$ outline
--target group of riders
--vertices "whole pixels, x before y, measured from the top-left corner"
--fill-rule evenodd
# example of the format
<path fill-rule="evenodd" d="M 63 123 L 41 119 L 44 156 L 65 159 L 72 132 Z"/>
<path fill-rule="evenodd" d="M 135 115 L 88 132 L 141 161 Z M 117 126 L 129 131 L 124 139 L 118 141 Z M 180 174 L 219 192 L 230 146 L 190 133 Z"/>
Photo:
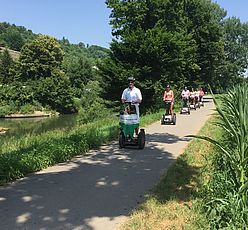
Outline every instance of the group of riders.
<path fill-rule="evenodd" d="M 124 109 L 120 113 L 120 127 L 119 144 L 121 148 L 122 148 L 131 143 L 139 146 L 140 149 L 143 149 L 145 144 L 145 134 L 144 129 L 139 130 L 139 105 L 142 101 L 142 96 L 141 92 L 139 88 L 135 87 L 135 79 L 132 77 L 128 77 L 128 87 L 123 90 L 121 97 L 121 101 L 124 105 Z M 162 124 L 170 123 L 176 125 L 176 115 L 173 111 L 174 103 L 174 93 L 169 84 L 168 84 L 163 94 L 163 100 L 165 104 L 165 114 L 162 116 L 161 123 Z M 204 95 L 203 89 L 198 90 L 197 88 L 193 89 L 189 91 L 186 86 L 181 93 L 182 102 L 183 106 L 187 106 L 189 115 L 190 103 L 194 105 L 201 102 Z"/>
<path fill-rule="evenodd" d="M 203 88 L 197 89 L 199 88 L 192 88 L 191 91 L 186 87 L 185 86 L 181 93 L 182 105 L 182 107 L 190 107 L 190 105 L 193 105 L 195 108 L 198 103 L 203 103 L 203 99 L 204 93 Z M 164 92 L 163 99 L 165 103 L 166 111 L 167 116 L 168 114 L 173 115 L 174 99 L 174 95 L 173 91 L 170 86 L 171 85 L 167 85 L 166 89 Z"/>
<path fill-rule="evenodd" d="M 135 80 L 132 76 L 128 80 L 129 85 L 128 86 L 123 92 L 121 98 L 121 99 L 123 103 L 127 101 L 132 102 L 137 105 L 136 106 L 137 112 L 139 114 L 138 104 L 140 104 L 142 100 L 142 97 L 141 92 L 138 88 L 134 86 Z M 203 88 L 197 89 L 199 88 L 192 88 L 191 91 L 186 87 L 185 86 L 181 93 L 181 96 L 183 104 L 182 106 L 185 107 L 198 104 L 199 102 L 203 102 L 203 98 L 204 94 Z M 174 99 L 174 93 L 169 84 L 168 83 L 165 90 L 163 95 L 163 99 L 166 105 L 166 114 L 168 114 L 173 115 Z"/>

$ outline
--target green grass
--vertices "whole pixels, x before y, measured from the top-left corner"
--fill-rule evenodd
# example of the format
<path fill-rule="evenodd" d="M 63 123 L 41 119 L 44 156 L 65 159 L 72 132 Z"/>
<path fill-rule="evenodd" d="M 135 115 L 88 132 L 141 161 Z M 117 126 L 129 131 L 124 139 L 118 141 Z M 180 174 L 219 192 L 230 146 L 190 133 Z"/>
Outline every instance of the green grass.
<path fill-rule="evenodd" d="M 194 230 L 203 229 L 211 229 L 202 208 L 202 199 L 204 196 L 204 186 L 208 183 L 211 170 L 209 162 L 214 154 L 215 150 L 212 145 L 201 140 L 194 139 L 189 144 L 183 153 L 169 169 L 161 179 L 152 192 L 148 195 L 146 200 L 134 211 L 127 221 L 119 228 L 123 230 L 145 230 L 168 229 L 183 229 Z M 220 139 L 221 135 L 221 130 L 217 128 L 209 121 L 208 121 L 200 132 L 206 135 Z"/>
<path fill-rule="evenodd" d="M 66 161 L 72 158 L 73 156 L 86 153 L 90 149 L 96 148 L 105 143 L 118 138 L 119 126 L 119 119 L 116 117 L 109 118 L 85 125 L 78 126 L 69 132 L 59 131 L 54 131 L 36 136 L 27 136 L 17 139 L 13 138 L 7 141 L 1 142 L 0 165 L 0 184 L 1 184 L 21 178 L 25 176 L 29 173 L 35 172 L 57 163 Z M 160 119 L 162 113 L 158 112 L 141 117 L 141 126 L 145 126 Z"/>

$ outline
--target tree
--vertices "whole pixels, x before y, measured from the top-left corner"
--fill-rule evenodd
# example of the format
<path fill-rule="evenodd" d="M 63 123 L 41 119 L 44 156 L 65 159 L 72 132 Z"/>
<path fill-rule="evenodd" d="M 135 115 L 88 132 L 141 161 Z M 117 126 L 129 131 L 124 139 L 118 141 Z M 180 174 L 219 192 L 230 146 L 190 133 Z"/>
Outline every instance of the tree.
<path fill-rule="evenodd" d="M 45 107 L 49 107 L 48 106 L 52 109 L 62 113 L 70 113 L 75 112 L 73 98 L 73 94 L 68 77 L 61 71 L 60 70 L 57 70 L 53 71 L 52 76 L 47 78 L 42 78 L 38 81 L 36 81 L 30 82 L 30 86 L 32 87 L 34 94 L 34 98 Z"/>
<path fill-rule="evenodd" d="M 232 17 L 228 18 L 224 21 L 224 48 L 225 56 L 219 70 L 219 77 L 220 75 L 219 82 L 220 86 L 226 90 L 227 89 L 234 84 L 239 82 L 244 74 L 248 66 L 248 23 L 241 23 L 239 18 Z"/>
<path fill-rule="evenodd" d="M 58 42 L 53 38 L 46 35 L 39 35 L 36 39 L 29 43 L 24 46 L 21 51 L 20 58 L 20 74 L 22 80 L 32 80 L 51 76 L 54 69 L 59 68 L 62 62 L 63 58 L 63 52 Z"/>
<path fill-rule="evenodd" d="M 111 52 L 110 58 L 106 60 L 104 64 L 99 67 L 102 75 L 109 83 L 102 85 L 108 93 L 111 89 L 111 95 L 104 94 L 104 97 L 114 100 L 119 99 L 121 89 L 126 83 L 127 77 L 131 75 L 138 79 L 137 83 L 143 93 L 144 97 L 143 106 L 149 107 L 157 104 L 159 107 L 161 103 L 162 92 L 167 82 L 171 83 L 174 89 L 180 89 L 187 84 L 195 85 L 212 83 L 217 76 L 217 71 L 224 54 L 221 23 L 225 13 L 217 4 L 213 3 L 209 0 L 180 0 L 176 1 L 172 0 L 141 0 L 137 1 L 115 0 L 107 0 L 107 5 L 111 10 L 111 16 L 112 33 L 114 38 L 110 46 Z M 112 85 L 116 85 L 113 90 Z"/>
<path fill-rule="evenodd" d="M 187 21 L 186 28 L 187 26 L 187 33 L 192 35 L 192 39 L 196 45 L 195 55 L 195 59 L 197 68 L 190 72 L 188 80 L 192 86 L 197 86 L 201 84 L 206 85 L 210 83 L 211 87 L 218 77 L 217 71 L 220 64 L 224 57 L 224 51 L 223 34 L 222 23 L 226 13 L 219 5 L 213 3 L 209 0 L 183 0 L 185 16 Z"/>
<path fill-rule="evenodd" d="M 64 70 L 67 74 L 70 80 L 72 88 L 81 89 L 86 85 L 88 81 L 92 80 L 96 77 L 93 75 L 92 66 L 92 65 L 88 59 L 83 56 L 82 56 L 78 58 L 67 58 L 63 64 L 63 68 Z M 80 90 L 79 93 L 80 95 Z"/>
<path fill-rule="evenodd" d="M 195 41 L 192 39 L 192 35 L 187 33 L 187 28 L 184 14 L 183 1 L 170 1 L 154 0 L 132 1 L 127 1 L 107 0 L 108 7 L 112 9 L 111 14 L 111 25 L 113 26 L 112 33 L 115 37 L 110 47 L 112 53 L 109 60 L 105 61 L 105 66 L 100 67 L 102 74 L 110 84 L 104 86 L 109 89 L 104 91 L 108 92 L 110 90 L 112 98 L 116 100 L 119 98 L 120 90 L 126 83 L 127 76 L 133 75 L 137 80 L 138 86 L 142 89 L 144 97 L 143 106 L 150 106 L 161 103 L 162 93 L 167 82 L 172 82 L 174 86 L 181 87 L 185 84 L 189 72 L 199 68 L 195 62 L 195 57 L 194 53 L 196 49 Z M 114 89 L 108 88 L 110 85 L 115 85 Z"/>
<path fill-rule="evenodd" d="M 11 73 L 11 68 L 12 68 L 14 63 L 12 58 L 8 50 L 9 49 L 4 49 L 3 55 L 2 53 L 0 56 L 0 83 L 3 84 L 7 84 L 11 82 L 12 82 L 13 79 Z"/>
<path fill-rule="evenodd" d="M 20 51 L 22 47 L 24 44 L 24 40 L 22 36 L 16 28 L 17 27 L 9 27 L 6 31 L 2 36 L 2 38 L 6 43 L 9 48 L 18 51 Z"/>

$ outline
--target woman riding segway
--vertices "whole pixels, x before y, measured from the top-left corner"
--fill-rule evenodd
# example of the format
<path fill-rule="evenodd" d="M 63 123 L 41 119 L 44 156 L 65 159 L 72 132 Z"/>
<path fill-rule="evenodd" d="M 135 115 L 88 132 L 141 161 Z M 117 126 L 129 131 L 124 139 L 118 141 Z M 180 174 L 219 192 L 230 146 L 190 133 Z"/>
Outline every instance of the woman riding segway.
<path fill-rule="evenodd" d="M 165 104 L 165 113 L 162 118 L 161 120 L 161 124 L 171 123 L 174 124 L 176 123 L 176 116 L 173 111 L 174 105 L 174 93 L 171 89 L 170 85 L 169 84 L 166 86 L 166 90 L 164 92 L 163 96 L 163 100 Z"/>

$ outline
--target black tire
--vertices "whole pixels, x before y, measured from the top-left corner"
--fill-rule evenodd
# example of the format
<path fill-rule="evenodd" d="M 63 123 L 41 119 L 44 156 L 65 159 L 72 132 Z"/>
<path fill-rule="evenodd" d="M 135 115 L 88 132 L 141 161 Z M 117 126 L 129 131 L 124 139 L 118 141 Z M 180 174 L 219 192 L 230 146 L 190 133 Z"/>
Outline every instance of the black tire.
<path fill-rule="evenodd" d="M 119 146 L 120 148 L 124 148 L 125 146 L 125 136 L 122 130 L 119 135 Z"/>
<path fill-rule="evenodd" d="M 190 110 L 189 108 L 188 113 L 190 116 Z"/>
<path fill-rule="evenodd" d="M 145 145 L 145 133 L 144 129 L 141 129 L 140 133 L 138 135 L 138 145 L 139 149 L 144 149 Z"/>
<path fill-rule="evenodd" d="M 161 119 L 161 125 L 164 125 L 165 123 L 164 118 L 164 114 Z"/>
<path fill-rule="evenodd" d="M 174 115 L 173 118 L 173 123 L 172 121 L 173 125 L 176 125 L 176 115 Z"/>

